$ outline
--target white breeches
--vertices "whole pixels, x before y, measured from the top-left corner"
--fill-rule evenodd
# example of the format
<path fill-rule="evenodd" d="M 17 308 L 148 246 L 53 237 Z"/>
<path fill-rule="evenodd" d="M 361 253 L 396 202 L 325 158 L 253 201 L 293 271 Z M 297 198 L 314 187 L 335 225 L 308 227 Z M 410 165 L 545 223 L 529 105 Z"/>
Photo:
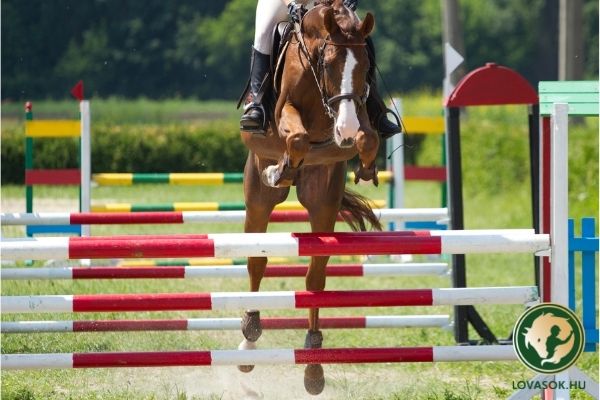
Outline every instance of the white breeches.
<path fill-rule="evenodd" d="M 287 7 L 283 0 L 258 0 L 256 11 L 254 47 L 255 49 L 264 54 L 271 54 L 272 50 L 272 35 L 274 27 L 280 22 L 287 21 L 288 15 Z M 298 4 L 306 3 L 306 1 L 297 1 Z"/>

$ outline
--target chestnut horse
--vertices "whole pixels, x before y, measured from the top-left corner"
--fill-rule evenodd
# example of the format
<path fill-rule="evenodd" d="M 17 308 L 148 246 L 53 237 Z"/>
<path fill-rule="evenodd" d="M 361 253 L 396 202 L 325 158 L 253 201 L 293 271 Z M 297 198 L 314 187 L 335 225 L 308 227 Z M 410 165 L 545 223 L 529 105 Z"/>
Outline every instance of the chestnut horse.
<path fill-rule="evenodd" d="M 288 196 L 290 186 L 295 184 L 298 199 L 308 211 L 312 232 L 333 232 L 339 211 L 355 230 L 365 230 L 365 220 L 378 230 L 382 228 L 365 198 L 345 189 L 347 161 L 359 154 L 359 165 L 355 172 L 356 180 L 372 180 L 377 186 L 377 171 L 375 160 L 379 144 L 378 136 L 370 124 L 365 104 L 369 89 L 367 78 L 369 62 L 365 40 L 374 26 L 374 17 L 369 12 L 362 21 L 339 0 L 318 5 L 308 11 L 293 34 L 281 59 L 283 69 L 276 102 L 266 137 L 247 132 L 240 133 L 249 152 L 244 171 L 244 189 L 246 208 L 245 232 L 266 232 L 271 211 Z M 306 280 L 306 291 L 320 291 L 325 289 L 327 256 L 311 257 Z M 245 338 L 239 348 L 253 348 L 262 331 L 258 310 L 247 310 L 243 318 L 242 329 Z M 323 368 L 318 364 L 308 364 L 305 370 L 305 388 L 310 393 L 318 395 L 324 388 Z M 251 291 L 258 291 L 267 263 L 267 257 L 249 257 L 248 264 Z M 322 335 L 319 330 L 318 309 L 309 309 L 309 328 L 305 343 L 305 348 L 321 348 Z M 254 366 L 240 366 L 240 370 L 249 372 Z"/>

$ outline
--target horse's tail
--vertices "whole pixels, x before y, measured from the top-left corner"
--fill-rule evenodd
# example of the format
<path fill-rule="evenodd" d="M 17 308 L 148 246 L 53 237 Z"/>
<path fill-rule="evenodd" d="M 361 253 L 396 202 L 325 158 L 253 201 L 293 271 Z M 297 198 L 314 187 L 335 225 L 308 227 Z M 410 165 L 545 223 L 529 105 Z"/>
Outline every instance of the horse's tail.
<path fill-rule="evenodd" d="M 345 222 L 348 223 L 353 231 L 366 231 L 366 225 L 367 221 L 371 225 L 372 229 L 380 231 L 382 230 L 382 226 L 379 220 L 372 210 L 369 199 L 359 194 L 348 189 L 345 189 L 340 208 L 341 214 Z"/>

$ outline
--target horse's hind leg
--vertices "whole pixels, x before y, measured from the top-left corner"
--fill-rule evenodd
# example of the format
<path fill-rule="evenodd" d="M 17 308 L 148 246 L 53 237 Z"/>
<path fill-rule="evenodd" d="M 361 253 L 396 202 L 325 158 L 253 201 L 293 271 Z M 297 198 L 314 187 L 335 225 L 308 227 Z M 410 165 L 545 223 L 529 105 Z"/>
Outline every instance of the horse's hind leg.
<path fill-rule="evenodd" d="M 342 202 L 346 176 L 345 168 L 347 163 L 343 162 L 327 167 L 321 166 L 305 167 L 297 186 L 298 198 L 308 210 L 312 232 L 329 232 L 334 231 L 336 220 Z M 325 289 L 326 279 L 326 267 L 330 256 L 316 256 L 311 258 L 306 279 L 306 289 L 310 291 L 321 291 Z M 311 394 L 316 395 L 323 391 L 325 383 L 323 367 L 319 364 L 308 364 L 305 369 L 304 380 L 305 389 Z M 319 309 L 309 309 L 309 329 L 306 336 L 304 347 L 313 349 L 322 347 L 323 336 L 319 328 Z"/>
<path fill-rule="evenodd" d="M 286 199 L 290 188 L 273 188 L 263 185 L 260 180 L 260 171 L 265 166 L 263 161 L 258 160 L 251 152 L 247 160 L 244 173 L 244 189 L 246 208 L 246 215 L 244 233 L 259 233 L 266 232 L 270 215 L 275 205 Z M 242 332 L 245 338 L 240 344 L 239 349 L 256 349 L 255 343 L 259 338 L 262 332 L 259 310 L 246 310 L 242 320 Z M 268 262 L 266 257 L 249 257 L 247 261 L 247 267 L 249 275 L 250 291 L 258 292 Z M 242 372 L 249 372 L 253 369 L 254 365 L 238 366 Z"/>

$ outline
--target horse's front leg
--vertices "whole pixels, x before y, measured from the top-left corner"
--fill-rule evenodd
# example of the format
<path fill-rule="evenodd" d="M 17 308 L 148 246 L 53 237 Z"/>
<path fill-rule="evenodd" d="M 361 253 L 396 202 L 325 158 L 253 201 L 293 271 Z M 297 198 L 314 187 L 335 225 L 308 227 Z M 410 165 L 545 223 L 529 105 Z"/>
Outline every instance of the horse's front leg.
<path fill-rule="evenodd" d="M 327 256 L 321 256 L 317 257 L 311 257 L 309 268 L 306 278 L 306 289 L 309 291 L 321 291 L 325 289 L 326 277 L 326 267 L 329 257 Z M 305 366 L 304 377 L 304 385 L 307 392 L 314 395 L 320 394 L 323 390 L 325 385 L 324 371 L 321 364 L 309 364 Z M 322 347 L 323 337 L 322 333 L 319 329 L 319 308 L 311 308 L 309 311 L 309 327 L 305 339 L 304 348 L 311 349 L 318 349 Z M 317 230 L 320 232 L 326 230 Z"/>
<path fill-rule="evenodd" d="M 344 192 L 346 173 L 346 163 L 342 162 L 328 167 L 320 166 L 307 166 L 303 171 L 301 178 L 297 184 L 297 192 L 299 200 L 308 210 L 312 232 L 330 232 L 334 231 L 336 220 L 341 204 Z M 315 256 L 311 258 L 306 278 L 306 290 L 311 291 L 324 291 L 326 283 L 326 267 L 330 256 Z M 305 369 L 304 378 L 305 389 L 311 394 L 315 395 L 321 393 L 325 387 L 324 371 L 321 364 L 308 364 Z M 305 340 L 305 348 L 313 349 L 322 348 L 323 336 L 319 328 L 319 308 L 309 309 L 309 328 Z"/>
<path fill-rule="evenodd" d="M 375 162 L 379 146 L 379 137 L 375 131 L 371 127 L 367 117 L 361 115 L 361 127 L 356 137 L 356 145 L 359 155 L 359 164 L 355 171 L 355 184 L 360 180 L 372 180 L 374 185 L 378 187 L 377 167 Z"/>
<path fill-rule="evenodd" d="M 310 148 L 309 134 L 303 125 L 298 110 L 291 103 L 287 103 L 282 107 L 281 117 L 278 124 L 279 130 L 279 135 L 285 140 L 286 150 L 282 157 L 276 165 L 270 166 L 265 169 L 262 174 L 262 180 L 267 186 L 276 187 L 288 187 L 292 185 L 297 174 L 298 169 L 302 164 L 304 159 Z"/>

